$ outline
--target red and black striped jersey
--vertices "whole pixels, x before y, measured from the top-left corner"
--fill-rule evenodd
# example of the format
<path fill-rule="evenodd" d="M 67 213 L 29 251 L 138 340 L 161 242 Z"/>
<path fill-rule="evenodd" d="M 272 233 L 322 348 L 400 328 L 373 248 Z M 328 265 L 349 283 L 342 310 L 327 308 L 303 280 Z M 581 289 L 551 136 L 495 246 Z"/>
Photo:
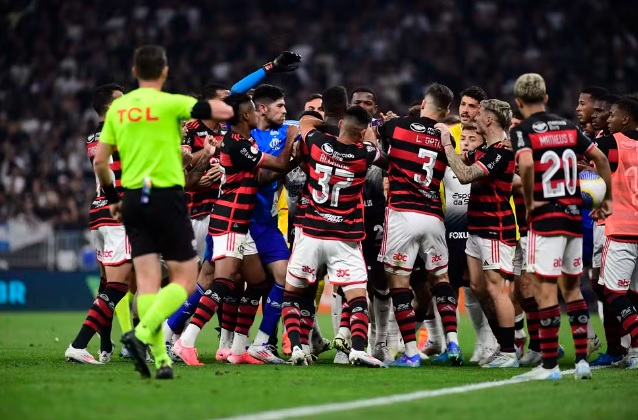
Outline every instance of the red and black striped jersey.
<path fill-rule="evenodd" d="M 347 241 L 362 241 L 365 237 L 364 218 L 363 188 L 368 167 L 381 157 L 380 151 L 371 143 L 345 144 L 338 141 L 337 137 L 314 130 L 310 130 L 302 141 L 300 149 L 308 168 L 308 175 L 306 192 L 308 200 L 301 225 L 305 235 L 323 239 Z"/>
<path fill-rule="evenodd" d="M 527 236 L 527 232 L 528 228 L 526 217 L 526 208 L 523 195 L 513 192 L 512 195 L 515 208 L 516 218 L 516 222 L 518 226 L 519 230 L 520 236 Z"/>
<path fill-rule="evenodd" d="M 297 227 L 302 226 L 305 212 L 309 201 L 308 182 L 308 166 L 306 162 L 301 162 L 298 168 L 305 174 L 305 180 L 300 193 L 295 214 L 293 220 L 293 225 Z M 324 123 L 315 128 L 319 131 L 337 137 L 339 133 L 339 127 L 336 125 Z"/>
<path fill-rule="evenodd" d="M 98 179 L 96 175 L 96 197 L 90 206 L 89 223 L 89 229 L 93 230 L 103 226 L 116 226 L 121 224 L 111 217 L 108 202 L 101 189 Z M 116 148 L 111 156 L 109 165 L 112 179 L 118 191 L 121 197 L 123 191 L 121 187 L 121 162 Z M 86 145 L 88 156 L 92 166 L 95 157 L 97 146 L 99 142 L 100 134 L 104 123 L 100 122 L 95 132 L 87 137 Z"/>
<path fill-rule="evenodd" d="M 583 232 L 581 211 L 582 201 L 577 170 L 577 163 L 580 157 L 596 146 L 582 134 L 574 124 L 558 116 L 541 111 L 532 115 L 511 131 L 512 142 L 518 159 L 521 153 L 531 152 L 534 162 L 534 201 L 545 201 L 549 203 L 536 209 L 531 215 L 530 228 L 539 235 L 563 235 L 581 237 Z"/>
<path fill-rule="evenodd" d="M 440 194 L 440 185 L 448 163 L 440 138 L 440 132 L 434 128 L 436 121 L 425 117 L 413 118 L 409 117 L 394 119 L 379 127 L 379 133 L 384 141 L 389 144 L 389 166 L 388 173 L 389 181 L 388 206 L 394 210 L 415 212 L 433 215 L 443 220 L 444 216 Z"/>
<path fill-rule="evenodd" d="M 215 131 L 204 124 L 202 120 L 194 120 L 187 123 L 184 127 L 184 135 L 182 143 L 182 147 L 190 149 L 192 153 L 202 150 L 207 136 L 213 136 L 218 143 L 220 144 L 227 130 L 221 123 Z M 219 194 L 219 181 L 212 184 L 208 191 L 186 192 L 188 198 L 191 219 L 209 214 L 212 209 L 213 204 Z M 211 157 L 211 163 L 216 162 L 219 157 Z"/>
<path fill-rule="evenodd" d="M 222 171 L 221 184 L 219 190 L 219 197 L 215 202 L 212 209 L 209 225 L 209 235 L 218 236 L 230 232 L 246 234 L 255 205 L 258 187 L 257 178 L 257 171 L 264 157 L 253 138 L 246 139 L 239 134 L 229 131 L 225 135 L 221 144 L 219 158 Z"/>
<path fill-rule="evenodd" d="M 484 144 L 478 148 L 465 154 L 466 160 L 477 165 L 485 172 L 486 176 L 472 182 L 470 192 L 470 197 L 468 205 L 468 232 L 483 238 L 497 240 L 511 246 L 516 245 L 516 224 L 512 207 L 509 200 L 512 194 L 512 184 L 515 166 L 514 155 L 511 151 L 506 149 L 502 143 L 498 142 L 491 145 Z"/>

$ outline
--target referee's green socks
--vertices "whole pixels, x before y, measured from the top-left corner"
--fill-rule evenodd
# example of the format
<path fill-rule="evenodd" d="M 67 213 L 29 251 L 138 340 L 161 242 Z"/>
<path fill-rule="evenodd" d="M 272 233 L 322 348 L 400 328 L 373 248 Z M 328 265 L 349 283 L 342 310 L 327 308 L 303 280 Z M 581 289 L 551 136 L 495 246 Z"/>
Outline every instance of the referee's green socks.
<path fill-rule="evenodd" d="M 138 296 L 138 311 L 140 318 L 140 322 L 135 329 L 135 334 L 139 340 L 146 344 L 150 344 L 153 354 L 155 358 L 156 364 L 166 361 L 170 362 L 164 344 L 161 327 L 162 323 L 180 307 L 186 300 L 188 296 L 185 288 L 178 284 L 172 283 L 161 289 L 157 294 L 147 294 Z"/>

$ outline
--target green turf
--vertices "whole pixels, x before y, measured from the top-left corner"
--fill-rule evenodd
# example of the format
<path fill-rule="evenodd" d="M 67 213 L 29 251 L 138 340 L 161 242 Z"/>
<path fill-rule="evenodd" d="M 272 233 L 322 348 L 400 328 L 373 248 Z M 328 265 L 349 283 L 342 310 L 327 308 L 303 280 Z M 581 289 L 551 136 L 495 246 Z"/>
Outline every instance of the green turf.
<path fill-rule="evenodd" d="M 153 418 L 210 419 L 218 417 L 253 413 L 312 404 L 319 404 L 448 387 L 508 378 L 526 369 L 488 370 L 469 365 L 458 368 L 425 366 L 419 369 L 391 369 L 377 370 L 331 365 L 333 351 L 324 354 L 317 365 L 308 367 L 276 366 L 229 366 L 213 361 L 216 342 L 213 326 L 208 326 L 198 341 L 203 367 L 175 366 L 176 380 L 163 382 L 143 380 L 133 370 L 131 363 L 117 358 L 108 366 L 73 365 L 64 361 L 63 353 L 84 319 L 83 313 L 3 313 L 0 317 L 0 419 L 135 419 Z M 594 372 L 594 381 L 578 382 L 569 377 L 557 382 L 525 383 L 455 395 L 443 396 L 393 405 L 315 416 L 321 419 L 331 415 L 341 418 L 406 418 L 442 418 L 539 419 L 638 418 L 638 407 L 634 402 L 638 384 L 636 372 L 612 368 Z M 573 368 L 571 334 L 566 319 L 560 332 L 568 357 L 561 362 L 564 369 Z M 462 347 L 468 357 L 473 347 L 471 327 L 466 319 L 462 319 L 460 333 Z M 323 331 L 331 331 L 329 317 L 321 316 Z M 91 350 L 96 350 L 97 340 L 91 342 Z M 596 328 L 599 333 L 602 329 L 596 318 Z M 120 337 L 115 326 L 113 337 Z"/>

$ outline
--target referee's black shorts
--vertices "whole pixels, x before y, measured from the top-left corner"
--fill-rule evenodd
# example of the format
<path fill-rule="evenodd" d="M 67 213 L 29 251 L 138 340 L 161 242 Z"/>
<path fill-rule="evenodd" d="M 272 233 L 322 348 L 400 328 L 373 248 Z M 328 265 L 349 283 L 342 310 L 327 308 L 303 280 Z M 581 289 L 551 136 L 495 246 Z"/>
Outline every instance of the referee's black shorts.
<path fill-rule="evenodd" d="M 160 188 L 153 187 L 147 204 L 142 204 L 142 189 L 125 190 L 123 196 L 122 215 L 125 228 L 131 247 L 131 254 L 132 258 L 154 253 L 161 254 L 165 261 L 185 261 L 196 257 L 195 240 L 189 216 L 186 197 L 182 187 Z"/>

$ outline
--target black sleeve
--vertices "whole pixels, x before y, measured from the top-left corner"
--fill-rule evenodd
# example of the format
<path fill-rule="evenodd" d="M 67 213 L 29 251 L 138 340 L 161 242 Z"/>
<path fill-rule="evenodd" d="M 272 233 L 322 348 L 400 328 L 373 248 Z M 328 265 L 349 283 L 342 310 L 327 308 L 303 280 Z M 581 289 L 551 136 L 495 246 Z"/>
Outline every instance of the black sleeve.
<path fill-rule="evenodd" d="M 230 148 L 229 153 L 232 163 L 241 169 L 249 170 L 259 166 L 263 160 L 264 154 L 248 140 L 240 140 L 238 141 L 234 141 Z"/>

